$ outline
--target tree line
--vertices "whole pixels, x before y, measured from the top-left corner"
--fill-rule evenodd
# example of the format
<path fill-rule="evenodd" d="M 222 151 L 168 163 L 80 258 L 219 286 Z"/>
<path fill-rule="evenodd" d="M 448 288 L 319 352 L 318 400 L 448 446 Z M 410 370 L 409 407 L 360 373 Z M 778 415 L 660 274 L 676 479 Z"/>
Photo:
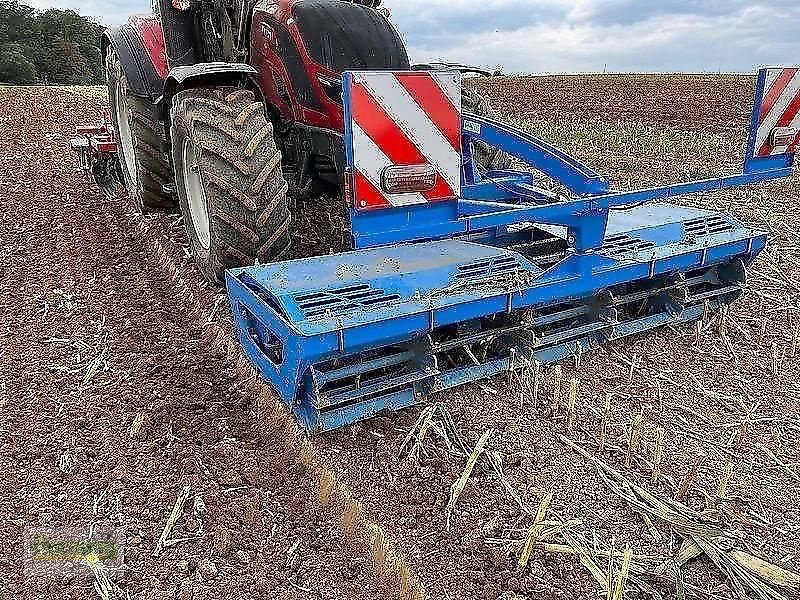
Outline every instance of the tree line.
<path fill-rule="evenodd" d="M 81 85 L 100 84 L 105 81 L 101 60 L 100 37 L 104 27 L 98 23 L 71 10 L 51 9 L 40 11 L 14 0 L 0 0 L 0 83 L 20 85 L 37 84 Z"/>

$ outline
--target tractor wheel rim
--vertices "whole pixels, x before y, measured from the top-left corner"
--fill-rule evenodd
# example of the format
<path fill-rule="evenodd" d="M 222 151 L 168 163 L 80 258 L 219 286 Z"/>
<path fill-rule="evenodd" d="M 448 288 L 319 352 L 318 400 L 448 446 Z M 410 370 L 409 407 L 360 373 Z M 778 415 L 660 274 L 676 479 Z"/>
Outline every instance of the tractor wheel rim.
<path fill-rule="evenodd" d="M 193 143 L 188 139 L 184 141 L 182 152 L 182 166 L 190 218 L 199 243 L 206 251 L 210 246 L 210 228 L 207 205 L 203 183 L 195 152 Z"/>
<path fill-rule="evenodd" d="M 128 176 L 134 186 L 137 179 L 137 175 L 135 153 L 132 133 L 130 123 L 131 117 L 126 95 L 119 84 L 116 89 L 115 99 L 118 118 L 118 133 L 122 148 L 122 152 Z"/>

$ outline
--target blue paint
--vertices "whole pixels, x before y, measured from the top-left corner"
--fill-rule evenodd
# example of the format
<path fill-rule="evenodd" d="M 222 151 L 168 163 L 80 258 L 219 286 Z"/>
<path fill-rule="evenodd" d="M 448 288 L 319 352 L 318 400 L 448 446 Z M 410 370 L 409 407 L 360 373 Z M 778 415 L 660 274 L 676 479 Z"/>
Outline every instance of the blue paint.
<path fill-rule="evenodd" d="M 454 201 L 370 211 L 350 211 L 355 252 L 235 269 L 226 274 L 233 315 L 245 353 L 309 431 L 333 429 L 378 413 L 414 405 L 439 390 L 538 362 L 552 362 L 603 343 L 666 324 L 688 321 L 733 300 L 741 290 L 744 269 L 766 245 L 766 235 L 722 214 L 660 202 L 680 195 L 725 189 L 791 175 L 792 156 L 747 161 L 742 174 L 634 191 L 612 191 L 608 179 L 535 137 L 488 119 L 465 114 L 462 198 Z M 481 175 L 472 163 L 470 142 L 481 139 L 508 152 L 567 187 L 572 196 L 555 201 L 534 187 L 530 173 L 498 172 Z M 349 101 L 351 74 L 344 74 L 347 164 L 353 164 Z M 548 252 L 538 252 L 536 241 L 547 244 Z"/>

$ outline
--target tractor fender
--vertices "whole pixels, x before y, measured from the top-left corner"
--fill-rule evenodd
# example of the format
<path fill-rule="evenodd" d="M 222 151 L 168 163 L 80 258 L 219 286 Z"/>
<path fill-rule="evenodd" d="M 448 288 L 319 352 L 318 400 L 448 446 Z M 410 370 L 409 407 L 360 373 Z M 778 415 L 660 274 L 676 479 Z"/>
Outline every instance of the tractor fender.
<path fill-rule="evenodd" d="M 104 31 L 101 40 L 101 53 L 105 57 L 109 47 L 113 48 L 120 61 L 128 83 L 130 94 L 154 102 L 162 95 L 167 69 L 162 30 L 157 17 L 153 15 L 136 15 L 129 18 L 128 22 L 118 27 Z"/>
<path fill-rule="evenodd" d="M 200 87 L 223 86 L 236 86 L 242 84 L 255 93 L 257 99 L 263 102 L 263 95 L 255 77 L 259 72 L 253 67 L 243 63 L 210 62 L 193 65 L 173 67 L 164 81 L 162 96 L 156 100 L 160 117 L 165 123 L 165 129 L 167 140 L 167 146 L 171 145 L 170 133 L 171 123 L 170 109 L 173 97 L 183 90 Z"/>
<path fill-rule="evenodd" d="M 259 72 L 253 67 L 243 63 L 209 62 L 185 66 L 178 66 L 171 69 L 164 83 L 163 90 L 163 96 L 158 101 L 162 106 L 162 110 L 168 112 L 173 96 L 183 90 L 197 87 L 220 86 L 235 86 L 241 84 L 247 84 L 260 98 L 261 92 L 254 78 Z"/>

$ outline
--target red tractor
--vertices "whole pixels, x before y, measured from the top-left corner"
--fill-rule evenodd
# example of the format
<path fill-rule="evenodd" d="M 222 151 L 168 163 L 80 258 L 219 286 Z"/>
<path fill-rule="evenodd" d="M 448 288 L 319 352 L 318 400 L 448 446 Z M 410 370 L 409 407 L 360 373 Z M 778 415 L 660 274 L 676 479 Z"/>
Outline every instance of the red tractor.
<path fill-rule="evenodd" d="M 288 180 L 303 194 L 340 191 L 344 174 L 342 74 L 346 70 L 412 70 L 404 42 L 377 1 L 311 0 L 160 0 L 158 15 L 132 16 L 127 24 L 105 33 L 102 42 L 110 96 L 111 118 L 120 154 L 118 176 L 137 210 L 180 208 L 193 254 L 206 279 L 222 283 L 225 269 L 278 259 L 289 247 L 291 219 L 287 202 Z M 508 158 L 486 146 L 475 149 L 477 161 L 488 170 L 505 168 Z M 489 103 L 467 88 L 463 97 L 464 111 L 491 115 Z"/>

